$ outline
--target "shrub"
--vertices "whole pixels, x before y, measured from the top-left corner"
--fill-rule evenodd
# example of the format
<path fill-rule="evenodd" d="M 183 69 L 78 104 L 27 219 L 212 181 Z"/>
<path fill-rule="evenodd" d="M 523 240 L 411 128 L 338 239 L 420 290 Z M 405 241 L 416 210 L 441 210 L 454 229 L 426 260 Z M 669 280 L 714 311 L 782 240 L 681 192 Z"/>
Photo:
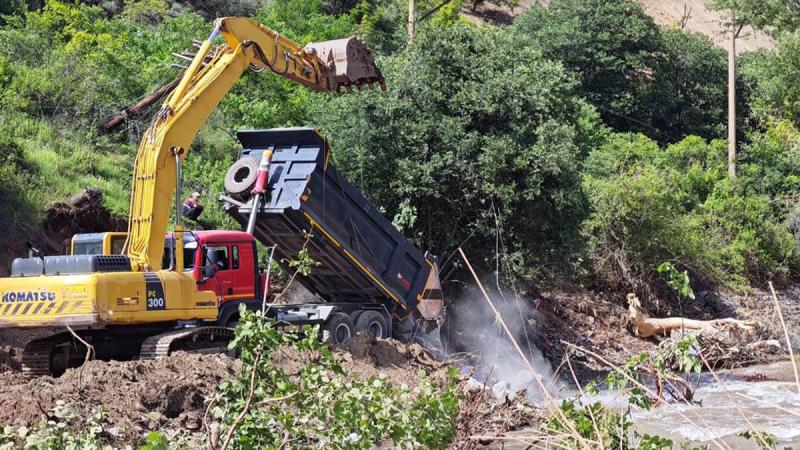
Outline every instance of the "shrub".
<path fill-rule="evenodd" d="M 708 142 L 696 137 L 690 137 L 663 150 L 642 135 L 615 135 L 608 143 L 593 152 L 587 160 L 583 184 L 593 210 L 584 225 L 595 270 L 603 280 L 634 285 L 654 280 L 656 267 L 666 260 L 702 280 L 738 288 L 773 277 L 788 277 L 795 271 L 798 256 L 792 235 L 772 209 L 769 189 L 751 190 L 761 172 L 750 166 L 736 182 L 728 179 L 725 169 L 725 144 L 721 141 Z"/>
<path fill-rule="evenodd" d="M 319 342 L 317 328 L 305 329 L 305 337 L 292 333 L 280 333 L 262 313 L 240 308 L 241 319 L 231 345 L 241 352 L 243 367 L 240 375 L 221 384 L 220 394 L 213 402 L 212 415 L 223 424 L 220 436 L 234 435 L 232 448 L 277 448 L 287 441 L 296 447 L 315 446 L 338 448 L 370 449 L 385 439 L 391 439 L 396 446 L 404 448 L 441 448 L 452 439 L 459 404 L 454 371 L 444 386 L 437 387 L 420 372 L 420 386 L 412 391 L 406 386 L 396 386 L 381 377 L 363 380 L 348 373 L 337 363 L 328 347 Z M 270 362 L 270 357 L 282 347 L 289 347 L 302 356 L 305 364 L 291 375 Z"/>

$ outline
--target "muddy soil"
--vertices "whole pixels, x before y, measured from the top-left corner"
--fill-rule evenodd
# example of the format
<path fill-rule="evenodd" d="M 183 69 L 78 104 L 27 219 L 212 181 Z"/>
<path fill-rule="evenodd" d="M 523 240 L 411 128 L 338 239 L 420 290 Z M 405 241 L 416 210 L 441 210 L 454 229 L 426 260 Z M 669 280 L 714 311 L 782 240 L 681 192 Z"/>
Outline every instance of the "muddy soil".
<path fill-rule="evenodd" d="M 109 423 L 115 424 L 118 442 L 136 442 L 146 431 L 165 428 L 195 430 L 200 428 L 206 397 L 213 393 L 221 380 L 233 376 L 240 368 L 239 361 L 222 354 L 206 355 L 178 352 L 163 360 L 118 362 L 91 361 L 82 368 L 69 370 L 60 378 L 41 377 L 27 382 L 18 370 L 6 370 L 0 374 L 0 425 L 27 426 L 50 414 L 57 401 L 61 400 L 76 408 L 83 417 L 88 417 L 101 406 L 106 413 Z"/>
<path fill-rule="evenodd" d="M 152 361 L 91 361 L 81 368 L 71 369 L 59 378 L 41 377 L 29 381 L 23 378 L 20 368 L 21 348 L 7 345 L 0 348 L 0 426 L 28 426 L 49 415 L 59 399 L 75 408 L 82 417 L 89 417 L 101 406 L 114 433 L 110 443 L 122 445 L 138 442 L 151 430 L 167 430 L 171 434 L 181 432 L 193 439 L 202 439 L 202 420 L 207 401 L 216 391 L 221 380 L 235 376 L 241 369 L 240 361 L 224 354 L 202 354 L 177 352 L 164 359 Z M 412 388 L 418 384 L 417 373 L 422 369 L 435 380 L 445 380 L 447 367 L 436 361 L 419 345 L 358 336 L 343 347 L 334 349 L 334 356 L 349 372 L 365 378 L 382 374 L 395 384 L 407 383 Z M 273 355 L 272 363 L 290 374 L 302 367 L 308 356 L 288 350 L 282 350 Z"/>

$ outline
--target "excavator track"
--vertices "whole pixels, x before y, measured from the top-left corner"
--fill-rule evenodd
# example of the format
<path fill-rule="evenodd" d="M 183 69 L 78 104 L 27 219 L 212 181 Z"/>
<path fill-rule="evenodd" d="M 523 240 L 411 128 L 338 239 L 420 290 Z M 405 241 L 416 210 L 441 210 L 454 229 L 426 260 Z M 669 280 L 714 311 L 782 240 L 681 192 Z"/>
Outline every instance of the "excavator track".
<path fill-rule="evenodd" d="M 227 343 L 228 340 L 233 337 L 233 328 L 214 326 L 207 326 L 187 329 L 175 330 L 148 337 L 142 344 L 139 360 L 152 360 L 166 357 L 179 346 L 182 344 L 193 343 L 201 339 L 206 339 L 212 342 L 218 341 Z"/>
<path fill-rule="evenodd" d="M 45 339 L 33 341 L 27 344 L 23 352 L 22 359 L 22 371 L 24 376 L 29 379 L 42 376 L 47 376 L 51 374 L 50 369 L 50 355 L 54 344 Z"/>
<path fill-rule="evenodd" d="M 165 357 L 175 350 L 185 350 L 191 352 L 218 353 L 227 351 L 227 343 L 234 335 L 233 329 L 219 326 L 201 326 L 203 327 L 176 329 L 136 339 L 136 332 L 126 336 L 115 335 L 109 340 L 112 333 L 96 333 L 85 337 L 95 345 L 101 345 L 104 340 L 106 345 L 94 348 L 101 351 L 95 356 L 103 360 L 110 359 L 127 360 L 139 358 L 141 360 L 153 360 Z M 84 354 L 74 352 L 80 350 L 82 346 L 73 346 L 73 337 L 67 333 L 61 333 L 32 341 L 25 346 L 22 357 L 22 373 L 28 379 L 44 376 L 59 376 L 69 367 L 74 367 L 82 362 Z M 140 352 L 121 353 L 120 349 L 130 349 L 132 344 L 138 347 L 141 342 Z"/>

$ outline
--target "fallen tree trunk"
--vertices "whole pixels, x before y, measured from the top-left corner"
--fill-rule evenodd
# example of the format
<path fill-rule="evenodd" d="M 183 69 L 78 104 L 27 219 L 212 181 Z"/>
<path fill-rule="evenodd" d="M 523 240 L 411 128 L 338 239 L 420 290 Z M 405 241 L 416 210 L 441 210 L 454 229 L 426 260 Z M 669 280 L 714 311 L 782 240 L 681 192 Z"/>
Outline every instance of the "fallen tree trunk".
<path fill-rule="evenodd" d="M 680 317 L 656 318 L 648 318 L 641 312 L 639 299 L 633 294 L 628 294 L 629 312 L 629 316 L 633 321 L 635 325 L 634 333 L 638 336 L 643 337 L 649 337 L 657 335 L 667 335 L 673 330 L 679 329 L 690 330 L 697 330 L 703 332 L 714 332 L 725 326 L 732 326 L 744 330 L 751 330 L 752 326 L 741 320 L 731 318 L 703 321 L 705 320 L 697 320 Z"/>

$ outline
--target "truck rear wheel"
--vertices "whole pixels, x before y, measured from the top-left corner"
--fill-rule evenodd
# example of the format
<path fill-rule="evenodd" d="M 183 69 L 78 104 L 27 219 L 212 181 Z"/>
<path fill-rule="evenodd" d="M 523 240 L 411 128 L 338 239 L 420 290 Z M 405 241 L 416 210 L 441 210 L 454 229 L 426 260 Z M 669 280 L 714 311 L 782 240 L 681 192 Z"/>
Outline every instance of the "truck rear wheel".
<path fill-rule="evenodd" d="M 332 343 L 336 345 L 342 344 L 349 340 L 355 333 L 355 326 L 349 315 L 342 313 L 333 313 L 326 322 L 324 330 L 328 334 L 327 339 Z"/>
<path fill-rule="evenodd" d="M 367 310 L 359 314 L 355 323 L 356 330 L 360 332 L 365 332 L 376 338 L 384 339 L 389 337 L 388 326 L 385 316 L 378 311 Z"/>

